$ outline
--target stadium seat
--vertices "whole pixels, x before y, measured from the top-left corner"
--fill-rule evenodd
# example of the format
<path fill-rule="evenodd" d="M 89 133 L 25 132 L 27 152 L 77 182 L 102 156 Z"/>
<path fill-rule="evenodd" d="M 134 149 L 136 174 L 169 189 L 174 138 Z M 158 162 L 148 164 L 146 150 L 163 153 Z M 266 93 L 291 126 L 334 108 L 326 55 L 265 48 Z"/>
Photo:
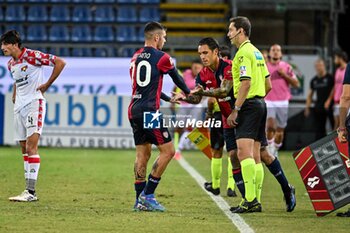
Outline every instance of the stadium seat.
<path fill-rule="evenodd" d="M 49 36 L 49 40 L 52 41 L 69 41 L 70 37 L 69 36 L 68 28 L 65 26 L 59 25 L 55 25 L 50 28 Z"/>
<path fill-rule="evenodd" d="M 94 0 L 95 3 L 115 3 L 116 0 Z"/>
<path fill-rule="evenodd" d="M 119 26 L 117 29 L 117 33 L 116 40 L 120 42 L 131 41 L 137 41 L 137 39 L 136 30 L 134 26 Z"/>
<path fill-rule="evenodd" d="M 65 47 L 61 48 L 58 48 L 58 52 L 54 55 L 62 56 L 60 57 L 66 57 L 70 56 L 70 53 L 69 48 Z"/>
<path fill-rule="evenodd" d="M 27 20 L 30 21 L 38 21 L 43 22 L 48 20 L 48 15 L 46 6 L 36 5 L 32 6 L 31 5 L 28 9 L 28 13 Z"/>
<path fill-rule="evenodd" d="M 139 18 L 140 22 L 157 21 L 159 21 L 160 18 L 159 9 L 155 7 L 145 7 L 140 10 Z"/>
<path fill-rule="evenodd" d="M 135 52 L 135 49 L 133 48 L 123 48 L 120 54 L 119 55 L 119 56 L 124 57 L 132 57 Z"/>
<path fill-rule="evenodd" d="M 65 47 L 50 47 L 47 51 L 47 53 L 53 54 L 58 56 L 62 56 L 60 57 L 65 56 L 63 57 L 67 56 L 70 56 L 70 53 L 69 48 Z"/>
<path fill-rule="evenodd" d="M 92 36 L 90 27 L 86 25 L 82 25 L 80 26 L 74 26 L 72 30 L 72 36 L 71 40 L 75 42 L 88 42 L 92 40 Z"/>
<path fill-rule="evenodd" d="M 3 21 L 4 19 L 4 15 L 3 10 L 0 6 L 0 21 Z"/>
<path fill-rule="evenodd" d="M 139 3 L 156 4 L 159 4 L 160 2 L 160 0 L 139 0 Z"/>
<path fill-rule="evenodd" d="M 81 6 L 77 5 L 79 6 L 75 6 L 73 10 L 73 14 L 72 21 L 77 22 L 91 22 L 92 20 L 92 14 L 90 9 L 89 6 L 85 5 Z"/>
<path fill-rule="evenodd" d="M 117 3 L 136 3 L 139 1 L 137 0 L 116 0 Z"/>
<path fill-rule="evenodd" d="M 68 3 L 72 1 L 70 0 L 50 0 L 50 2 L 57 3 Z"/>
<path fill-rule="evenodd" d="M 94 56 L 97 57 L 108 57 L 108 52 L 106 48 L 97 48 L 95 51 Z"/>
<path fill-rule="evenodd" d="M 8 2 L 12 2 L 14 3 L 17 2 L 15 3 L 20 2 L 25 2 L 28 0 L 5 0 Z"/>
<path fill-rule="evenodd" d="M 114 41 L 114 37 L 113 28 L 110 26 L 98 26 L 95 28 L 94 35 L 94 41 L 102 42 L 113 41 Z"/>
<path fill-rule="evenodd" d="M 66 22 L 70 21 L 70 19 L 69 8 L 67 6 L 57 5 L 53 5 L 51 9 L 50 20 L 50 21 L 57 22 Z"/>
<path fill-rule="evenodd" d="M 94 1 L 92 0 L 72 0 L 73 3 L 91 3 Z"/>
<path fill-rule="evenodd" d="M 135 7 L 127 6 L 122 6 L 117 9 L 118 13 L 117 14 L 117 21 L 120 22 L 137 22 L 138 19 L 137 18 L 136 8 Z"/>
<path fill-rule="evenodd" d="M 95 21 L 98 22 L 114 22 L 115 18 L 115 15 L 113 7 L 107 6 L 97 6 L 95 13 Z"/>
<path fill-rule="evenodd" d="M 144 27 L 140 27 L 137 34 L 137 40 L 140 41 L 144 41 Z"/>
<path fill-rule="evenodd" d="M 21 38 L 23 41 L 26 37 L 26 33 L 25 33 L 23 25 L 19 24 L 6 24 L 5 29 L 5 31 L 14 30 L 15 30 L 20 33 Z"/>
<path fill-rule="evenodd" d="M 92 57 L 92 52 L 91 48 L 73 48 L 72 55 L 72 56 L 77 57 Z"/>
<path fill-rule="evenodd" d="M 27 32 L 27 40 L 30 41 L 46 41 L 47 39 L 47 33 L 46 28 L 42 25 L 32 25 L 28 27 Z"/>
<path fill-rule="evenodd" d="M 47 0 L 28 0 L 28 2 L 42 3 L 50 2 Z"/>
<path fill-rule="evenodd" d="M 5 17 L 5 21 L 25 21 L 25 13 L 24 8 L 23 6 L 15 5 L 8 5 L 6 10 Z"/>

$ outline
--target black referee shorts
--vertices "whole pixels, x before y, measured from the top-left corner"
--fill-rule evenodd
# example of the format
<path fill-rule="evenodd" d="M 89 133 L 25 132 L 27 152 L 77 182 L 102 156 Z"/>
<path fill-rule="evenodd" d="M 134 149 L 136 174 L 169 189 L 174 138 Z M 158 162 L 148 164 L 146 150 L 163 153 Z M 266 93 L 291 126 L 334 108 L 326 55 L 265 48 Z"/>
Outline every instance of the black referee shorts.
<path fill-rule="evenodd" d="M 245 138 L 249 138 L 258 141 L 262 142 L 265 136 L 266 141 L 265 128 L 266 124 L 267 110 L 266 105 L 263 98 L 253 98 L 251 99 L 247 99 L 243 104 L 238 114 L 237 121 L 238 125 L 236 127 L 236 139 Z"/>

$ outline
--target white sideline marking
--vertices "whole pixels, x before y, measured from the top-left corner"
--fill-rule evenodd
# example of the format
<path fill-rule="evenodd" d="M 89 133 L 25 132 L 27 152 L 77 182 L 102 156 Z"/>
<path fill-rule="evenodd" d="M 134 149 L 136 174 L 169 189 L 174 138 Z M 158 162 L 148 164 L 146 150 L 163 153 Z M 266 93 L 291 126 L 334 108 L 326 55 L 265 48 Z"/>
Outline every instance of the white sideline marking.
<path fill-rule="evenodd" d="M 238 215 L 233 213 L 229 210 L 230 208 L 229 204 L 220 196 L 216 196 L 206 191 L 203 185 L 206 180 L 182 157 L 181 159 L 177 160 L 184 170 L 186 170 L 194 179 L 198 184 L 213 200 L 217 205 L 233 223 L 241 233 L 254 233 L 254 230 L 245 222 L 243 218 Z"/>

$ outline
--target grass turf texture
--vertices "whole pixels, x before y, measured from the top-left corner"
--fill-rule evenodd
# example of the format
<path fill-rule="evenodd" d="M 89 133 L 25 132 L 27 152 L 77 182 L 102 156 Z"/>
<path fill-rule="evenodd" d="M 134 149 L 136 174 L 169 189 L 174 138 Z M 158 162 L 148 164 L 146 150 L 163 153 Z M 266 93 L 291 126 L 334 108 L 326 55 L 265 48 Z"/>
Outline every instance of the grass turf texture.
<path fill-rule="evenodd" d="M 19 148 L 12 148 L 0 147 L 0 232 L 156 232 L 231 232 L 237 232 L 236 228 L 210 198 L 182 168 L 175 160 L 171 162 L 156 192 L 157 199 L 168 209 L 166 213 L 131 212 L 135 197 L 133 183 L 133 166 L 135 154 L 133 150 L 62 149 L 52 148 L 44 148 L 40 149 L 41 159 L 41 165 L 37 190 L 39 201 L 34 203 L 15 203 L 7 201 L 9 196 L 17 195 L 23 191 L 24 186 L 23 163 Z M 278 183 L 266 169 L 262 196 L 263 212 L 259 213 L 242 215 L 246 222 L 257 232 L 323 232 L 332 230 L 334 232 L 348 232 L 350 225 L 350 218 L 339 218 L 333 213 L 328 216 L 320 218 L 316 217 L 290 152 L 281 152 L 280 160 L 291 183 L 296 187 L 297 197 L 297 206 L 295 211 L 291 213 L 286 213 L 281 190 Z M 210 180 L 210 162 L 201 152 L 195 151 L 183 152 L 187 161 L 208 180 Z M 240 198 L 226 198 L 226 155 L 225 155 L 221 188 L 221 195 L 232 205 L 239 204 Z M 157 152 L 153 150 L 149 171 Z"/>

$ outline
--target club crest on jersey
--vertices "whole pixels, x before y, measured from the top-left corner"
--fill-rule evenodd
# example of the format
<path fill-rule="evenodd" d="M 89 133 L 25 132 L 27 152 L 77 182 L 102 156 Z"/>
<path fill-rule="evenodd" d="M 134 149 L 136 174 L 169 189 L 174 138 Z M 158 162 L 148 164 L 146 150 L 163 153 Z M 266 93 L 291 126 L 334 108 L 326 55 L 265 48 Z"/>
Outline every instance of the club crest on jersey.
<path fill-rule="evenodd" d="M 246 66 L 240 66 L 240 77 L 245 76 L 246 76 L 246 72 L 247 74 L 246 70 Z"/>
<path fill-rule="evenodd" d="M 26 72 L 26 71 L 28 67 L 26 64 L 25 66 L 21 67 L 21 72 Z"/>
<path fill-rule="evenodd" d="M 163 132 L 163 136 L 166 138 L 170 137 L 169 136 L 168 132 Z"/>

